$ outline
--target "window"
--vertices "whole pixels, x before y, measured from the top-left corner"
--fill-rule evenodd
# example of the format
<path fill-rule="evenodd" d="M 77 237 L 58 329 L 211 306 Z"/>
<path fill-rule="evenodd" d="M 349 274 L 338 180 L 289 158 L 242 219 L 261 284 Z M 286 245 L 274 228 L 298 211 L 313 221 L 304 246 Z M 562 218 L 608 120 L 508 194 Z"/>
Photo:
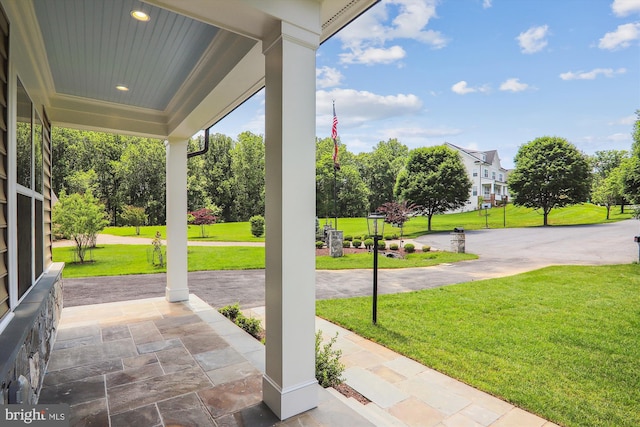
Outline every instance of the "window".
<path fill-rule="evenodd" d="M 484 177 L 487 178 L 488 178 L 488 169 L 484 169 Z"/>
<path fill-rule="evenodd" d="M 499 181 L 503 182 L 503 174 L 499 174 Z"/>
<path fill-rule="evenodd" d="M 478 176 L 478 172 L 475 168 L 473 171 L 473 177 L 477 177 Z"/>
<path fill-rule="evenodd" d="M 476 186 L 473 186 L 472 192 L 472 196 L 477 196 L 478 193 L 477 188 Z"/>
<path fill-rule="evenodd" d="M 17 259 L 18 263 L 17 280 L 17 300 L 23 297 L 44 271 L 44 260 L 43 187 L 43 128 L 42 121 L 33 107 L 32 101 L 18 78 L 17 85 L 16 161 L 17 223 Z"/>
<path fill-rule="evenodd" d="M 495 180 L 496 178 L 496 172 L 494 171 L 492 171 L 492 179 Z"/>

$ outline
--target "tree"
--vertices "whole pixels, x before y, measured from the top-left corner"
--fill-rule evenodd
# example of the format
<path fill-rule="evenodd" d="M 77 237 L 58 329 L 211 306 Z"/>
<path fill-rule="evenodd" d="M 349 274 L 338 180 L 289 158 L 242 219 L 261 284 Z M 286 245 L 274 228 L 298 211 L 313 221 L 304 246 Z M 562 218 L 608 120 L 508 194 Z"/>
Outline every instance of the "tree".
<path fill-rule="evenodd" d="M 466 203 L 472 183 L 468 177 L 467 172 L 458 153 L 444 145 L 418 148 L 410 151 L 406 167 L 399 173 L 395 188 L 396 198 L 421 205 L 428 220 L 428 230 L 431 231 L 431 221 L 434 214 L 441 213 L 461 207 Z"/>
<path fill-rule="evenodd" d="M 381 141 L 376 145 L 371 153 L 360 153 L 358 156 L 358 165 L 362 177 L 369 190 L 368 202 L 369 202 L 368 210 L 373 211 L 384 203 L 394 199 L 394 188 L 398 175 L 404 166 L 407 160 L 409 151 L 407 147 L 399 142 L 397 139 L 390 139 L 387 141 Z"/>
<path fill-rule="evenodd" d="M 536 139 L 520 147 L 514 159 L 515 168 L 510 174 L 508 180 L 508 186 L 514 197 L 512 202 L 516 205 L 543 210 L 543 224 L 548 226 L 548 214 L 554 208 L 561 207 L 586 201 L 589 195 L 591 176 L 587 159 L 575 146 L 562 138 L 545 136 Z"/>
<path fill-rule="evenodd" d="M 122 210 L 121 217 L 122 220 L 125 225 L 134 226 L 136 231 L 136 235 L 140 235 L 140 226 L 144 225 L 147 220 L 147 216 L 145 213 L 145 209 L 141 207 L 137 207 L 129 205 L 125 205 Z"/>
<path fill-rule="evenodd" d="M 623 160 L 622 165 L 623 171 L 623 193 L 628 200 L 633 203 L 640 203 L 640 110 L 636 110 L 637 117 L 634 126 L 633 135 L 632 154 L 630 158 Z"/>
<path fill-rule="evenodd" d="M 262 136 L 256 135 L 249 132 L 244 132 L 238 136 L 238 141 L 231 152 L 231 171 L 234 178 L 234 186 L 236 194 L 232 209 L 232 220 L 237 221 L 246 221 L 253 215 L 264 215 L 265 179 L 265 149 Z"/>
<path fill-rule="evenodd" d="M 214 203 L 222 209 L 221 216 L 224 221 L 232 221 L 232 212 L 235 196 L 235 186 L 233 176 L 231 173 L 231 165 L 232 161 L 231 152 L 234 144 L 232 138 L 226 136 L 222 134 L 217 133 L 209 137 L 209 150 L 202 156 L 203 162 L 201 174 L 206 180 L 205 188 L 212 203 Z"/>
<path fill-rule="evenodd" d="M 410 219 L 411 215 L 418 211 L 422 207 L 414 203 L 410 203 L 405 200 L 401 202 L 393 201 L 385 203 L 376 209 L 377 211 L 385 214 L 385 222 L 389 223 L 400 228 L 401 233 L 400 236 L 401 242 L 403 239 L 403 229 L 404 223 Z"/>
<path fill-rule="evenodd" d="M 213 210 L 208 208 L 203 208 L 196 211 L 190 212 L 188 213 L 189 223 L 192 224 L 201 226 L 201 237 L 203 238 L 207 237 L 205 227 L 205 225 L 215 224 L 217 218 Z"/>
<path fill-rule="evenodd" d="M 84 195 L 78 194 L 74 194 L 68 195 L 63 191 L 60 195 L 58 203 L 53 208 L 53 222 L 58 226 L 61 233 L 75 241 L 76 245 L 76 254 L 81 263 L 84 263 L 87 249 L 95 244 L 95 240 L 98 233 L 108 224 L 104 206 L 92 195 L 91 191 L 87 191 Z"/>

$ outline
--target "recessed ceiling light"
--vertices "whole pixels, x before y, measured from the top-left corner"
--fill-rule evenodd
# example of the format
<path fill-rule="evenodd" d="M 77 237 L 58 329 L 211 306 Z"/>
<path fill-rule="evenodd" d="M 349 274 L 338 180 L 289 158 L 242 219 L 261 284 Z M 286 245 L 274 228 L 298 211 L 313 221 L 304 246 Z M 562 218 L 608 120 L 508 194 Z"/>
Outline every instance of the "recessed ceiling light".
<path fill-rule="evenodd" d="M 129 88 L 127 86 L 123 85 L 116 85 L 116 89 L 120 91 L 124 91 L 123 92 L 129 91 Z"/>
<path fill-rule="evenodd" d="M 150 20 L 150 16 L 146 13 L 144 11 L 138 10 L 134 10 L 129 14 L 135 19 L 139 21 L 146 22 Z"/>

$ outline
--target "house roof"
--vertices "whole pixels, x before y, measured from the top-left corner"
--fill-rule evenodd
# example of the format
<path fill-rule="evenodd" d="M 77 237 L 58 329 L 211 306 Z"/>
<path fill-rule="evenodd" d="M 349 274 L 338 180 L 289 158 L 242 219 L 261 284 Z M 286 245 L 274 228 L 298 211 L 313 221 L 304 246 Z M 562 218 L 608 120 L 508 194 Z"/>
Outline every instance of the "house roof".
<path fill-rule="evenodd" d="M 12 51 L 27 53 L 17 58 L 20 77 L 36 105 L 44 105 L 51 121 L 57 125 L 163 138 L 174 137 L 187 138 L 218 121 L 264 86 L 264 59 L 262 43 L 278 31 L 280 23 L 284 21 L 317 34 L 324 41 L 374 4 L 377 0 L 284 0 L 276 2 L 257 0 L 18 0 L 0 0 L 12 24 Z M 143 10 L 151 18 L 146 22 L 135 21 L 130 14 L 132 10 Z M 127 86 L 127 91 L 116 90 L 117 85 Z"/>

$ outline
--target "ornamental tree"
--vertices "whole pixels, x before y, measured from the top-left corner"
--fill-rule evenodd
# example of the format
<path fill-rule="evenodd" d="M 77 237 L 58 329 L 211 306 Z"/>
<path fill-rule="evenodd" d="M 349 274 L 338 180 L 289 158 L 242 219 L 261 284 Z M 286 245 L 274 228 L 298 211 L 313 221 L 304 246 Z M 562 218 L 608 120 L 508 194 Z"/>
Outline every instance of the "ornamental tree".
<path fill-rule="evenodd" d="M 120 216 L 124 224 L 135 227 L 136 235 L 140 235 L 140 226 L 144 225 L 147 220 L 147 216 L 143 207 L 138 207 L 129 205 L 125 205 Z"/>
<path fill-rule="evenodd" d="M 188 221 L 190 224 L 199 225 L 201 226 L 201 238 L 207 237 L 205 226 L 216 223 L 217 218 L 215 215 L 213 210 L 208 208 L 203 208 L 198 210 L 188 213 Z"/>
<path fill-rule="evenodd" d="M 60 195 L 58 202 L 53 208 L 52 216 L 53 221 L 57 226 L 62 234 L 75 241 L 76 245 L 75 251 L 77 256 L 82 264 L 85 260 L 86 250 L 90 247 L 95 246 L 96 236 L 108 223 L 104 205 L 97 200 L 89 190 L 83 194 L 74 194 L 68 195 L 63 191 Z"/>
<path fill-rule="evenodd" d="M 450 148 L 443 146 L 421 147 L 411 151 L 405 168 L 398 175 L 395 188 L 396 198 L 421 205 L 423 214 L 428 217 L 428 230 L 431 231 L 431 220 L 434 214 L 441 213 L 461 207 L 466 203 L 472 183 L 468 177 L 467 172 L 458 153 Z"/>
<path fill-rule="evenodd" d="M 401 202 L 393 201 L 387 202 L 377 208 L 377 211 L 385 214 L 385 222 L 389 223 L 400 228 L 400 239 L 403 240 L 403 229 L 404 223 L 410 219 L 411 215 L 417 212 L 422 207 L 414 203 L 411 203 L 405 200 Z"/>
<path fill-rule="evenodd" d="M 513 201 L 514 205 L 543 210 L 543 225 L 548 225 L 548 214 L 554 208 L 585 202 L 589 196 L 591 181 L 591 175 L 587 158 L 572 144 L 564 138 L 543 136 L 521 146 L 514 159 L 515 168 L 510 174 L 508 180 L 509 189 L 514 196 Z"/>

